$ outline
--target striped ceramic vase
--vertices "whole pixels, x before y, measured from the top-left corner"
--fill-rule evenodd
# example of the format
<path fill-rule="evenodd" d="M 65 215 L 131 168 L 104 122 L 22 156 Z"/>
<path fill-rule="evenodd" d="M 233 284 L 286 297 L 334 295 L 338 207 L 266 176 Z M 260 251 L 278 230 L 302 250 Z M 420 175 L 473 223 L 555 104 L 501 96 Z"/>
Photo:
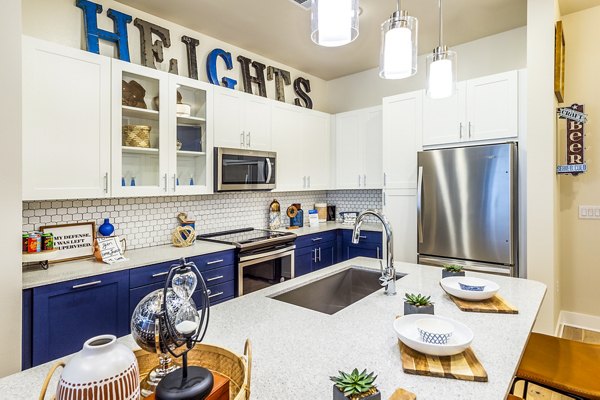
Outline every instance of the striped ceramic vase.
<path fill-rule="evenodd" d="M 103 335 L 92 338 L 85 342 L 82 350 L 73 357 L 63 370 L 59 382 L 56 395 L 56 400 L 138 400 L 140 396 L 139 370 L 136 358 L 133 352 L 125 346 L 117 342 L 114 335 Z"/>

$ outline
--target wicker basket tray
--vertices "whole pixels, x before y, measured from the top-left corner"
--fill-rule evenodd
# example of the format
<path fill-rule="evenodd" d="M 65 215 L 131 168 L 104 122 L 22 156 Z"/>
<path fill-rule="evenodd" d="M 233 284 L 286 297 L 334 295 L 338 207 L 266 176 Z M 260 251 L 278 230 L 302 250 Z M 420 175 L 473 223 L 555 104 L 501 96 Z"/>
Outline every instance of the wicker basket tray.
<path fill-rule="evenodd" d="M 124 125 L 122 132 L 122 142 L 123 146 L 133 147 L 150 148 L 150 135 L 151 127 L 146 125 Z"/>
<path fill-rule="evenodd" d="M 244 352 L 244 356 L 239 356 L 224 348 L 205 344 L 197 344 L 188 354 L 188 359 L 189 365 L 201 366 L 225 376 L 229 379 L 229 388 L 230 400 L 248 400 L 250 396 L 251 368 L 252 360 L 251 344 L 248 339 L 245 344 Z M 143 380 L 152 369 L 158 365 L 158 355 L 138 349 L 135 353 L 139 367 L 141 380 Z"/>

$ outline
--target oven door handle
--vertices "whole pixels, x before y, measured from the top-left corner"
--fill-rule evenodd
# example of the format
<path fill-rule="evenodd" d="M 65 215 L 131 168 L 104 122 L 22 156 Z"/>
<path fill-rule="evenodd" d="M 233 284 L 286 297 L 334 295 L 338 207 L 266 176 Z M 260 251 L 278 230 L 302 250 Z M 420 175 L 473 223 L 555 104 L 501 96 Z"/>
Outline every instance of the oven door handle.
<path fill-rule="evenodd" d="M 277 255 L 287 253 L 295 249 L 297 247 L 294 245 L 290 246 L 287 246 L 283 248 L 274 250 L 269 252 L 262 253 L 245 256 L 240 257 L 239 262 L 240 260 L 240 266 L 242 266 L 241 263 L 245 263 L 249 261 L 260 259 Z"/>

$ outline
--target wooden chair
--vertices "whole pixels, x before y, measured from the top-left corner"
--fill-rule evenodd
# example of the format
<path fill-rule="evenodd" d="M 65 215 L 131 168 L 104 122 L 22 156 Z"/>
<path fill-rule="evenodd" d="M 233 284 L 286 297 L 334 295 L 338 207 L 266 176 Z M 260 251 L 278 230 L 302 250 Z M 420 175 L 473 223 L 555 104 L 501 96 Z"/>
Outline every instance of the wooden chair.
<path fill-rule="evenodd" d="M 564 395 L 581 400 L 600 400 L 600 345 L 590 344 L 560 338 L 536 333 L 532 333 L 519 366 L 510 393 L 514 393 L 515 384 L 519 381 L 524 381 L 524 393 L 527 393 L 528 383 L 532 383 Z"/>

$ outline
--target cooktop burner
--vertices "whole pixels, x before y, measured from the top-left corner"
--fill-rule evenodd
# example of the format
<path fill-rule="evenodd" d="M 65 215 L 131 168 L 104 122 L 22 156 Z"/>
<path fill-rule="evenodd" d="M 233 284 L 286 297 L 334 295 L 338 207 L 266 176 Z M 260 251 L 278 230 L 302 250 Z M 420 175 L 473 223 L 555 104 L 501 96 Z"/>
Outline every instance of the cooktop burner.
<path fill-rule="evenodd" d="M 208 234 L 198 235 L 198 240 L 203 240 L 235 245 L 240 248 L 251 246 L 258 246 L 264 243 L 265 246 L 270 245 L 275 242 L 282 242 L 293 241 L 296 236 L 294 233 L 273 231 L 260 229 L 247 228 L 243 229 L 219 232 Z"/>

